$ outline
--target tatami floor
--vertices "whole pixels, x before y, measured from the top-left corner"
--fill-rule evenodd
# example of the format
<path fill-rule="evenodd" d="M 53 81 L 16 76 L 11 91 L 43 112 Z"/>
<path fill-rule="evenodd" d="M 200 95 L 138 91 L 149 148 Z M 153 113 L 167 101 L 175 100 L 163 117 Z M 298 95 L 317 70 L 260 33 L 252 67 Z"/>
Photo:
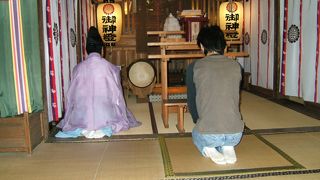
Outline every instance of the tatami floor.
<path fill-rule="evenodd" d="M 147 103 L 136 103 L 135 96 L 129 96 L 127 103 L 129 108 L 138 120 L 142 122 L 142 126 L 117 134 L 112 137 L 93 140 L 87 140 L 83 138 L 69 139 L 57 139 L 52 136 L 45 142 L 36 147 L 31 155 L 23 153 L 0 153 L 0 179 L 7 180 L 15 179 L 22 180 L 26 179 L 35 180 L 59 179 L 64 180 L 124 180 L 193 179 L 289 179 L 316 179 L 320 179 L 320 120 L 312 118 L 270 101 L 247 92 L 242 92 L 241 112 L 246 125 L 246 129 L 242 140 L 236 148 L 238 159 L 237 163 L 233 165 L 216 165 L 209 159 L 202 157 L 192 143 L 190 132 L 194 126 L 189 113 L 185 113 L 185 134 L 178 134 L 175 126 L 176 122 L 176 114 L 170 114 L 170 127 L 166 129 L 162 126 L 161 113 L 161 107 L 159 102 Z"/>

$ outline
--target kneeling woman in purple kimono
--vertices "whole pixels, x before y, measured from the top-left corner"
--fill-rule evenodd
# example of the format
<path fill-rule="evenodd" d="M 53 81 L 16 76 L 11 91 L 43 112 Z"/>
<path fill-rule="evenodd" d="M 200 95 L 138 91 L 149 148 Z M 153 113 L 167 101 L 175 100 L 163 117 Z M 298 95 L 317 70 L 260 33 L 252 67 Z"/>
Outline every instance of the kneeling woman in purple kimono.
<path fill-rule="evenodd" d="M 60 138 L 69 137 L 73 137 L 84 136 L 88 138 L 101 138 L 106 135 L 110 137 L 111 135 L 130 128 L 138 126 L 142 124 L 136 120 L 131 112 L 127 109 L 124 98 L 120 78 L 120 69 L 103 58 L 102 59 L 101 54 L 103 43 L 98 31 L 95 27 L 90 27 L 87 38 L 86 49 L 88 54 L 87 58 L 76 66 L 73 70 L 72 78 L 66 99 L 66 112 L 63 120 L 58 125 L 62 130 L 55 136 Z"/>

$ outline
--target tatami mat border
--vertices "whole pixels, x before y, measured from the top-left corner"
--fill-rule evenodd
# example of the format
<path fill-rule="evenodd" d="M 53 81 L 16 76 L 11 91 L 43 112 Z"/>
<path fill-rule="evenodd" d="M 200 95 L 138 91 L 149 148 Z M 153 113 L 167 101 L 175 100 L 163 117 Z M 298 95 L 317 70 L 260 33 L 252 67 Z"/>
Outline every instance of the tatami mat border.
<path fill-rule="evenodd" d="M 159 142 L 162 155 L 164 168 L 165 176 L 166 177 L 174 176 L 174 174 L 170 158 L 168 150 L 166 145 L 165 138 L 166 137 L 160 136 L 159 137 Z"/>
<path fill-rule="evenodd" d="M 249 130 L 250 133 L 261 134 L 259 135 L 276 134 L 280 134 L 295 133 L 299 133 L 316 132 L 320 132 L 320 126 L 311 126 L 309 127 L 301 127 L 285 128 L 281 128 L 263 129 L 259 129 Z"/>
<path fill-rule="evenodd" d="M 144 140 L 157 140 L 158 138 L 158 136 L 154 134 L 142 134 L 138 135 L 116 135 L 109 137 L 105 137 L 97 139 L 88 139 L 84 137 L 70 138 L 56 138 L 53 136 L 49 137 L 46 141 L 46 143 L 98 143 L 105 142 L 124 141 L 128 141 L 135 140 L 133 141 Z"/>
<path fill-rule="evenodd" d="M 162 180 L 215 180 L 234 179 L 242 179 L 257 178 L 261 177 L 278 176 L 298 175 L 309 174 L 316 174 L 320 173 L 320 169 L 312 169 L 308 170 L 295 170 L 279 171 L 267 172 L 263 172 L 247 174 L 228 175 L 224 176 L 211 176 L 193 177 L 173 177 L 165 178 Z"/>

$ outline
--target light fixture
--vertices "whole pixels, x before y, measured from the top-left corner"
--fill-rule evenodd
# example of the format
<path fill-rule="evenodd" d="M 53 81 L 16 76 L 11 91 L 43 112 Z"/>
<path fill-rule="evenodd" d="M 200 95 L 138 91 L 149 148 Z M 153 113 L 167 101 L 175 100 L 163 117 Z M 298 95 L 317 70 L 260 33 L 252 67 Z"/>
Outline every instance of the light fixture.
<path fill-rule="evenodd" d="M 116 3 L 103 3 L 98 5 L 97 10 L 97 17 L 98 29 L 101 36 L 104 42 L 107 46 L 115 46 L 115 43 L 119 41 L 121 37 L 122 29 L 122 12 L 120 4 Z"/>
<path fill-rule="evenodd" d="M 243 7 L 242 3 L 235 1 L 228 0 L 230 1 L 221 3 L 219 10 L 220 12 L 219 16 L 220 16 L 219 20 L 220 24 L 220 28 L 225 32 L 225 36 L 226 40 L 235 40 L 240 39 L 242 34 L 243 18 Z"/>

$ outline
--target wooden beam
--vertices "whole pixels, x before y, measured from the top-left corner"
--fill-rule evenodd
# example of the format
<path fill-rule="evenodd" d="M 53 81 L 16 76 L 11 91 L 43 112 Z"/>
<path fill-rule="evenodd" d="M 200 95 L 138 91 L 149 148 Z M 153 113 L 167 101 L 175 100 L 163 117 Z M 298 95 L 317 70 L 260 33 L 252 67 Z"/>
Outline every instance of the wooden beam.
<path fill-rule="evenodd" d="M 174 45 L 179 46 L 188 45 L 190 46 L 197 45 L 196 42 L 150 42 L 146 44 L 149 46 L 172 46 Z"/>
<path fill-rule="evenodd" d="M 206 55 L 198 53 L 200 54 L 175 54 L 159 55 L 161 54 L 153 55 L 148 55 L 148 59 L 169 59 L 167 60 L 176 59 L 183 59 L 198 58 L 202 58 Z M 246 52 L 227 52 L 223 55 L 230 58 L 244 57 L 248 57 L 250 55 Z"/>
<path fill-rule="evenodd" d="M 43 137 L 45 141 L 48 138 L 49 134 L 48 112 L 47 100 L 46 83 L 46 71 L 45 73 L 46 68 L 46 64 L 44 60 L 42 61 L 41 62 L 41 76 L 42 88 L 43 106 L 42 119 L 44 123 L 42 125 Z M 43 27 L 43 17 L 40 15 L 38 15 L 38 22 L 39 26 L 38 27 L 39 33 L 40 57 L 41 59 L 45 59 L 44 40 L 44 35 L 43 37 L 44 32 Z M 43 11 L 42 0 L 37 0 L 37 6 L 38 14 L 42 14 Z"/>
<path fill-rule="evenodd" d="M 178 86 L 176 87 L 168 87 L 168 94 L 182 94 L 187 93 L 187 87 L 185 86 Z M 161 86 L 161 85 L 159 86 L 155 86 L 152 91 L 152 92 L 157 94 L 161 94 L 162 91 Z"/>
<path fill-rule="evenodd" d="M 185 59 L 196 58 L 200 58 L 204 57 L 204 54 L 169 54 L 167 55 L 148 55 L 148 59 L 168 59 L 166 60 L 175 59 Z"/>
<path fill-rule="evenodd" d="M 231 58 L 243 57 L 247 57 L 250 55 L 246 52 L 228 52 L 224 53 L 224 56 Z"/>
<path fill-rule="evenodd" d="M 183 31 L 147 31 L 147 35 L 174 35 L 181 34 L 185 34 L 185 32 Z"/>
<path fill-rule="evenodd" d="M 238 45 L 242 45 L 243 42 L 241 40 L 237 40 L 235 41 L 226 41 L 227 46 L 229 46 L 234 44 Z"/>
<path fill-rule="evenodd" d="M 187 45 L 189 46 L 182 45 L 184 46 L 176 45 L 168 46 L 167 45 L 166 50 L 200 50 L 199 46 L 195 44 L 193 45 Z"/>

